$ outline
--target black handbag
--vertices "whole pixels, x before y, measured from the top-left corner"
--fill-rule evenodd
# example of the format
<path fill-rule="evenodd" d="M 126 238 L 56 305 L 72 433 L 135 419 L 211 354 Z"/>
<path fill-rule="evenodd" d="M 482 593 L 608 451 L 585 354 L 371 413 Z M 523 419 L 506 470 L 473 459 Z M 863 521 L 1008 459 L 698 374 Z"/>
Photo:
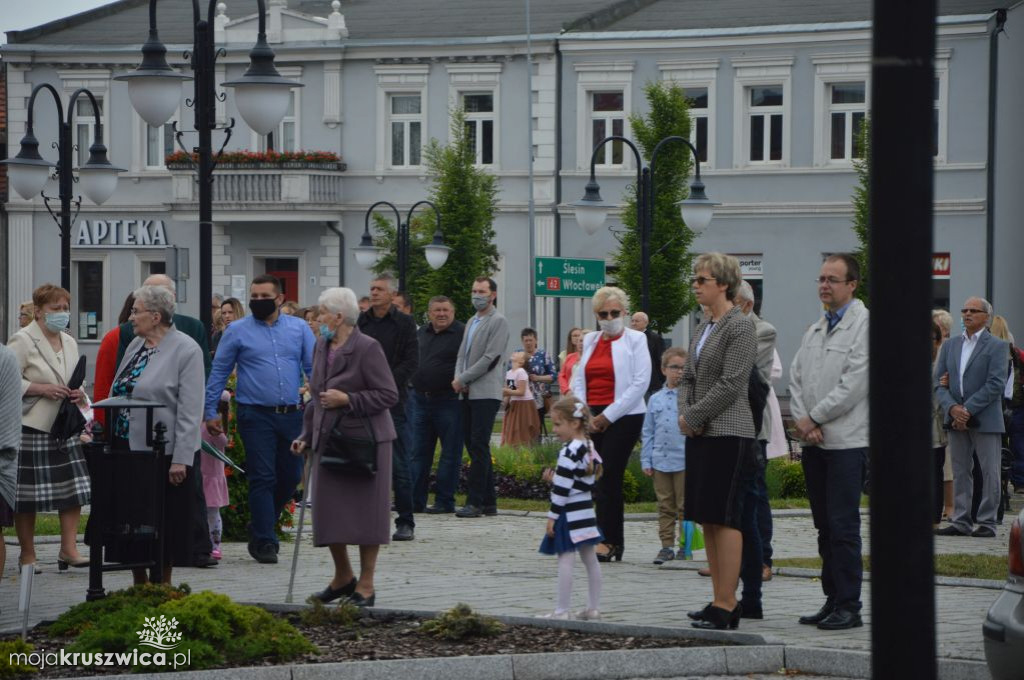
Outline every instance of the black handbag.
<path fill-rule="evenodd" d="M 360 418 L 368 438 L 357 437 L 344 433 L 339 426 L 344 417 L 339 417 L 330 431 L 320 461 L 320 465 L 333 473 L 345 476 L 371 478 L 377 474 L 377 442 L 368 421 L 365 417 Z"/>
<path fill-rule="evenodd" d="M 87 422 L 79 407 L 66 396 L 61 403 L 56 417 L 51 427 L 50 433 L 53 438 L 62 442 L 79 434 L 83 431 Z M 74 390 L 80 388 L 84 381 L 86 369 L 86 356 L 81 356 L 67 384 L 68 388 Z"/>

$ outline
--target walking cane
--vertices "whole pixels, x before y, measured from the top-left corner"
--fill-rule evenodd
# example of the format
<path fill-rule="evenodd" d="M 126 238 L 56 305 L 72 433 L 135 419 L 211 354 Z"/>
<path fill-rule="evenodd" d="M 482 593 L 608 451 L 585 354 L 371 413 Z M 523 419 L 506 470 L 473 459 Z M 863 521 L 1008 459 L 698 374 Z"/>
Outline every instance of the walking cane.
<path fill-rule="evenodd" d="M 289 582 L 286 597 L 286 603 L 292 604 L 293 600 L 293 589 L 301 540 L 302 533 L 304 525 L 304 518 L 306 507 L 309 502 L 311 492 L 309 481 L 312 474 L 312 468 L 311 457 L 307 454 L 304 461 L 304 468 L 309 468 L 304 472 L 303 487 L 303 501 L 300 507 L 299 514 L 299 522 L 296 533 Z M 305 463 L 309 463 L 308 467 Z"/>

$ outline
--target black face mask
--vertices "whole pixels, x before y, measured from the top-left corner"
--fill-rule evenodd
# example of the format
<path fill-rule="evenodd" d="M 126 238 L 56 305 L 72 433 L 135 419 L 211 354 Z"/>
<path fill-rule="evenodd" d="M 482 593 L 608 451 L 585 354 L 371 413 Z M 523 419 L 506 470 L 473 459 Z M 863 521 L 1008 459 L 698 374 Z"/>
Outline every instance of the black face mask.
<path fill-rule="evenodd" d="M 254 317 L 258 320 L 265 320 L 277 310 L 276 299 L 250 299 L 249 303 L 249 307 Z"/>

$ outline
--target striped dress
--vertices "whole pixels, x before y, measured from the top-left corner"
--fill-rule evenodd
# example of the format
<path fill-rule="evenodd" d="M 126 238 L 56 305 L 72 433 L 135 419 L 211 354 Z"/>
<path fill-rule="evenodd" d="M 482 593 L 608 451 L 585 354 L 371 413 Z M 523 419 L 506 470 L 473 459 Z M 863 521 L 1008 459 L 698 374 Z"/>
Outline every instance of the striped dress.
<path fill-rule="evenodd" d="M 549 519 L 565 523 L 572 546 L 600 541 L 602 535 L 598 529 L 592 496 L 592 489 L 595 482 L 594 475 L 587 473 L 587 455 L 590 449 L 589 442 L 577 439 L 568 443 L 560 450 L 551 493 L 551 503 L 548 514 Z M 558 539 L 559 527 L 556 526 L 556 544 L 560 543 Z"/>

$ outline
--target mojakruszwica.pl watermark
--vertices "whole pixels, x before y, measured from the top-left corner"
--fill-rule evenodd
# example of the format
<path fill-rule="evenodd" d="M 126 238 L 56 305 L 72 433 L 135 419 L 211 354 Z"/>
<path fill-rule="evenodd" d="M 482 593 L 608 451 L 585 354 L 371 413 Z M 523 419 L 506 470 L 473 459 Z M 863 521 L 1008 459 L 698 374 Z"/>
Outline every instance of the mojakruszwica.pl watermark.
<path fill-rule="evenodd" d="M 69 652 L 65 650 L 51 651 L 44 650 L 13 653 L 9 655 L 10 666 L 34 666 L 40 669 L 56 666 L 79 667 L 113 667 L 122 666 L 131 668 L 150 667 L 188 668 L 191 663 L 191 650 L 174 651 L 181 643 L 182 633 L 176 631 L 178 622 L 174 617 L 168 619 L 163 615 L 145 618 L 142 630 L 136 632 L 140 636 L 139 646 L 129 651 L 115 652 Z M 139 647 L 156 649 L 151 651 Z"/>

